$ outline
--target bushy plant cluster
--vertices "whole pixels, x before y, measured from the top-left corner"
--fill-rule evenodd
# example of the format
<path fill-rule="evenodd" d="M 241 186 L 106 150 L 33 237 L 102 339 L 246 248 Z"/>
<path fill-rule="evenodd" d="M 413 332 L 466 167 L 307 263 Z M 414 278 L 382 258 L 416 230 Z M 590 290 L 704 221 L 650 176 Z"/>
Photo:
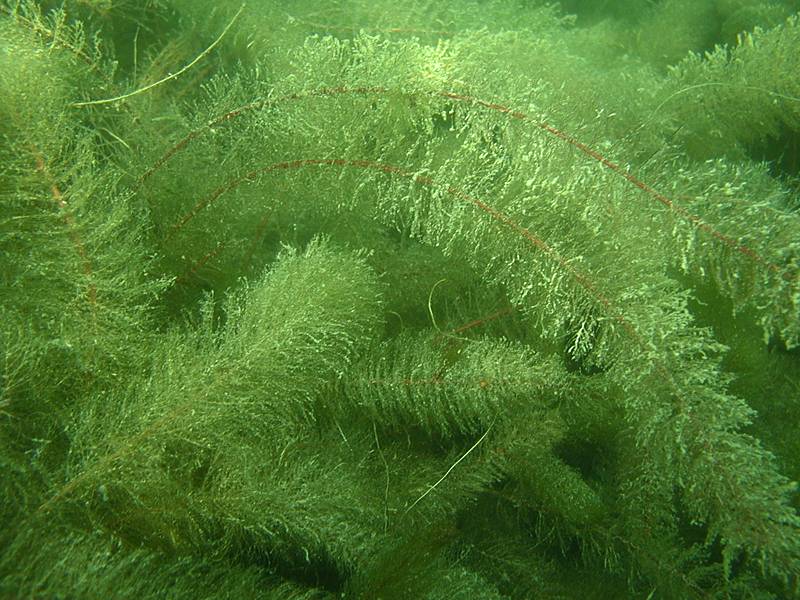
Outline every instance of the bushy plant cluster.
<path fill-rule="evenodd" d="M 12 598 L 704 598 L 781 599 L 800 595 L 800 503 L 793 480 L 800 478 L 800 201 L 800 7 L 792 0 L 669 0 L 638 2 L 483 0 L 202 2 L 195 0 L 2 0 L 0 18 L 0 596 Z"/>

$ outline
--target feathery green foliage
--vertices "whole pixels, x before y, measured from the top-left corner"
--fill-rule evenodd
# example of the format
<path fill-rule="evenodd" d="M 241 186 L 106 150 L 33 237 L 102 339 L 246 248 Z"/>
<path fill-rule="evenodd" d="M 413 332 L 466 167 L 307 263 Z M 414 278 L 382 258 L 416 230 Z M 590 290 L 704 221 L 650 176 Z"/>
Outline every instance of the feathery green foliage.
<path fill-rule="evenodd" d="M 189 2 L 182 0 L 6 1 L 0 2 L 0 278 L 0 494 L 0 595 L 23 598 L 163 597 L 182 598 L 786 598 L 800 595 L 799 437 L 800 229 L 798 189 L 800 123 L 799 8 L 793 0 L 726 0 L 639 2 L 450 1 L 376 2 Z"/>

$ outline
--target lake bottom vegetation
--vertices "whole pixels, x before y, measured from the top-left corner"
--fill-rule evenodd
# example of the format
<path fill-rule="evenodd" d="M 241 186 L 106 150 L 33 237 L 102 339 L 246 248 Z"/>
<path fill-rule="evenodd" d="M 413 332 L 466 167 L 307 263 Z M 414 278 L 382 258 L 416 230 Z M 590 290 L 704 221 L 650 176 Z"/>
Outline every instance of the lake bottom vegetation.
<path fill-rule="evenodd" d="M 0 598 L 550 599 L 786 599 L 800 596 L 800 299 L 800 6 L 791 0 L 536 1 L 511 0 L 372 1 L 0 0 Z"/>

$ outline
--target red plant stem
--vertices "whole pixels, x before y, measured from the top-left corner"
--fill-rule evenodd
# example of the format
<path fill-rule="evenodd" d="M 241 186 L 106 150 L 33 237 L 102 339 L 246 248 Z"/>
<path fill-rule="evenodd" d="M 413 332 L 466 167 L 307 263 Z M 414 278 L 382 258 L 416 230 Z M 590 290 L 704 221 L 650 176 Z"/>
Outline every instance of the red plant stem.
<path fill-rule="evenodd" d="M 519 225 L 506 215 L 483 202 L 449 185 L 447 192 L 472 204 L 488 214 L 495 220 L 503 224 L 524 238 L 550 258 L 573 277 L 575 281 L 599 301 L 606 309 L 623 327 L 632 337 L 644 345 L 630 322 L 622 316 L 620 312 L 616 310 L 609 298 L 604 295 L 587 276 L 573 266 L 549 245 L 526 228 Z"/>
<path fill-rule="evenodd" d="M 470 96 L 447 91 L 435 93 L 435 95 L 452 100 L 475 105 L 504 114 L 521 121 L 532 122 L 535 126 L 569 144 L 631 183 L 680 217 L 711 236 L 715 239 L 773 272 L 781 273 L 781 268 L 761 256 L 754 250 L 735 239 L 720 232 L 700 217 L 690 212 L 625 170 L 619 165 L 570 135 L 544 122 L 533 122 L 530 116 L 504 105 L 487 101 Z M 156 171 L 193 140 L 212 127 L 235 118 L 248 111 L 278 104 L 282 102 L 317 96 L 332 96 L 342 94 L 389 94 L 391 90 L 379 87 L 334 87 L 315 90 L 309 92 L 292 94 L 270 101 L 263 101 L 245 105 L 213 119 L 203 128 L 192 131 L 164 154 L 138 179 L 138 187 Z M 783 271 L 781 277 L 789 282 L 795 278 L 787 271 Z"/>
<path fill-rule="evenodd" d="M 199 137 L 211 128 L 225 121 L 232 119 L 249 110 L 260 108 L 266 105 L 264 102 L 256 102 L 242 107 L 211 120 L 201 129 L 193 130 L 172 147 L 165 153 L 148 169 L 140 176 L 136 183 L 135 187 L 139 187 L 156 171 L 172 159 L 171 158 L 181 150 L 188 146 L 190 142 Z"/>
<path fill-rule="evenodd" d="M 450 334 L 457 334 L 477 326 L 480 326 L 488 322 L 499 318 L 514 312 L 515 308 L 512 306 L 508 306 L 489 315 L 469 322 L 450 331 Z"/>
<path fill-rule="evenodd" d="M 185 283 L 193 276 L 209 261 L 218 255 L 224 247 L 224 243 L 220 242 L 214 249 L 210 251 L 199 260 L 192 265 L 184 274 L 175 279 L 172 285 L 177 285 Z"/>
<path fill-rule="evenodd" d="M 183 416 L 189 413 L 193 414 L 196 406 L 196 397 L 177 406 L 168 413 L 157 418 L 137 433 L 121 440 L 127 445 L 121 445 L 109 453 L 101 456 L 94 464 L 90 465 L 61 486 L 57 492 L 38 506 L 35 512 L 39 514 L 49 512 L 55 504 L 68 496 L 77 489 L 79 485 L 108 466 L 145 447 L 149 435 L 158 433 L 160 429 L 171 424 L 172 420 Z"/>
<path fill-rule="evenodd" d="M 148 169 L 138 179 L 135 187 L 140 187 L 143 183 L 165 164 L 171 160 L 173 156 L 186 147 L 195 139 L 212 128 L 234 119 L 252 110 L 257 110 L 287 102 L 318 96 L 333 96 L 341 94 L 358 94 L 387 93 L 388 89 L 377 87 L 363 87 L 353 88 L 338 87 L 334 88 L 324 88 L 304 93 L 294 93 L 272 100 L 263 100 L 244 105 L 230 111 L 212 119 L 202 128 L 193 130 L 168 150 Z"/>
<path fill-rule="evenodd" d="M 628 172 L 619 165 L 570 135 L 544 122 L 539 122 L 534 125 L 544 131 L 566 142 L 628 181 L 668 208 L 673 212 L 696 227 L 740 253 L 775 272 L 780 272 L 780 267 L 766 260 L 755 251 L 737 240 L 718 231 L 698 216 L 690 212 Z M 473 97 L 443 91 L 441 95 L 450 99 L 474 104 L 506 114 L 518 120 L 530 121 L 530 117 L 526 114 L 512 109 L 503 105 L 492 103 Z M 783 274 L 783 278 L 791 278 L 788 272 Z"/>
<path fill-rule="evenodd" d="M 41 34 L 47 37 L 51 45 L 57 46 L 65 49 L 72 53 L 91 68 L 91 70 L 98 72 L 99 68 L 94 60 L 79 48 L 62 41 L 55 32 L 44 26 L 43 22 L 36 20 L 32 20 L 19 13 L 18 10 L 0 6 L 0 12 L 14 18 L 37 34 Z"/>
<path fill-rule="evenodd" d="M 88 281 L 87 296 L 94 320 L 96 318 L 97 292 L 96 287 L 91 281 L 93 270 L 91 260 L 87 250 L 78 232 L 77 224 L 73 215 L 67 210 L 68 205 L 61 191 L 49 170 L 42 155 L 34 149 L 34 154 L 36 165 L 36 169 L 43 177 L 49 186 L 52 199 L 62 213 L 62 218 L 67 228 L 68 234 L 78 255 L 81 260 L 82 270 Z"/>

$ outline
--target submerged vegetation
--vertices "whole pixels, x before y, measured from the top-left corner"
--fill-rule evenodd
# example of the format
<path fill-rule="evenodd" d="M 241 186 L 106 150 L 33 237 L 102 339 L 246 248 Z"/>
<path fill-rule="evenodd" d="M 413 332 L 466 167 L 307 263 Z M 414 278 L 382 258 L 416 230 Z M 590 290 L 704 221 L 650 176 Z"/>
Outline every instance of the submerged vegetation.
<path fill-rule="evenodd" d="M 0 596 L 23 598 L 783 598 L 800 596 L 800 502 L 793 481 L 800 479 L 800 18 L 791 0 L 529 1 L 474 0 L 387 2 L 120 0 L 4 1 L 0 3 L 0 291 Z"/>

